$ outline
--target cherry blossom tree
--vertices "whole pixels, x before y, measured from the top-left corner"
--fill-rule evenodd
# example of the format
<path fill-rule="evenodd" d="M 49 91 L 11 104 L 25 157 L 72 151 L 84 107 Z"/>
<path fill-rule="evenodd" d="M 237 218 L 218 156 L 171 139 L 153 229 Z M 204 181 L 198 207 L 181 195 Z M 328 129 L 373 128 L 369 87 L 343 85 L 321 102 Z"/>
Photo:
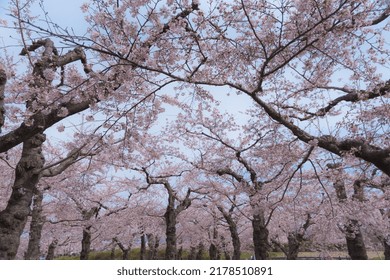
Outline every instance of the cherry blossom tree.
<path fill-rule="evenodd" d="M 166 225 L 166 244 L 165 259 L 171 260 L 176 259 L 177 255 L 177 236 L 176 231 L 177 219 L 181 212 L 185 211 L 191 204 L 193 199 L 194 199 L 191 195 L 193 191 L 189 187 L 183 197 L 179 197 L 177 189 L 172 186 L 168 179 L 175 175 L 158 175 L 160 176 L 151 175 L 147 169 L 148 168 L 143 168 L 139 171 L 144 172 L 148 186 L 157 185 L 162 185 L 165 189 L 167 193 L 168 197 L 168 201 L 166 209 L 164 214 L 164 218 Z"/>
<path fill-rule="evenodd" d="M 285 244 L 274 238 L 274 243 L 287 252 L 288 258 L 295 258 L 304 239 L 309 235 L 314 241 L 325 237 L 318 232 L 321 228 L 344 238 L 351 258 L 366 259 L 367 234 L 377 237 L 383 245 L 386 258 L 389 258 L 389 224 L 388 193 L 390 171 L 389 128 L 389 78 L 386 71 L 389 62 L 388 37 L 390 8 L 387 0 L 233 1 L 210 1 L 206 4 L 199 1 L 92 1 L 81 6 L 86 18 L 87 32 L 81 36 L 58 26 L 46 16 L 42 22 L 29 10 L 35 1 L 13 0 L 10 7 L 20 39 L 20 63 L 9 54 L 2 57 L 0 64 L 0 175 L 5 178 L 1 183 L 0 235 L 0 259 L 15 259 L 25 225 L 30 226 L 26 258 L 37 259 L 41 250 L 39 243 L 45 230 L 46 205 L 72 205 L 72 210 L 60 219 L 77 220 L 78 235 L 85 235 L 83 257 L 87 258 L 90 245 L 95 241 L 107 246 L 118 245 L 126 258 L 134 237 L 141 237 L 142 259 L 146 254 L 146 239 L 153 250 L 160 238 L 145 226 L 144 215 L 129 220 L 126 226 L 101 238 L 97 225 L 106 220 L 115 223 L 116 210 L 124 208 L 123 199 L 104 176 L 118 172 L 119 183 L 135 171 L 146 180 L 145 195 L 162 186 L 168 201 L 163 207 L 167 241 L 166 259 L 177 258 L 177 228 L 183 235 L 183 244 L 188 240 L 184 218 L 189 211 L 201 211 L 215 231 L 198 239 L 192 255 L 199 258 L 210 240 L 222 248 L 228 243 L 233 247 L 234 258 L 238 258 L 241 247 L 236 227 L 243 228 L 241 221 L 251 222 L 256 259 L 268 258 L 273 231 L 286 234 Z M 252 102 L 244 114 L 248 121 L 242 125 L 215 102 L 221 92 L 237 94 L 239 100 Z M 213 199 L 223 194 L 225 200 L 208 212 L 193 206 L 194 200 Z M 163 128 L 160 116 L 168 109 L 176 109 L 177 119 Z M 292 225 L 282 222 L 297 201 L 306 203 L 293 213 L 299 222 Z M 56 150 L 50 148 L 53 127 L 66 138 Z M 226 220 L 233 242 L 229 243 L 226 232 L 219 234 L 218 214 Z M 82 178 L 101 178 L 101 181 L 90 180 L 81 196 L 75 188 Z M 55 245 L 66 242 L 60 238 L 49 240 L 44 236 L 46 249 L 51 244 L 50 259 Z M 72 165 L 83 166 L 84 175 L 72 169 Z M 100 169 L 98 177 L 86 167 Z M 227 193 L 225 182 L 235 190 Z M 216 256 L 216 246 L 209 250 Z M 279 232 L 273 225 L 282 226 Z"/>
<path fill-rule="evenodd" d="M 192 33 L 181 33 L 180 40 L 170 39 L 178 44 L 177 48 L 186 50 L 177 56 L 178 62 L 182 61 L 186 62 L 185 67 L 173 72 L 160 67 L 160 72 L 179 80 L 191 83 L 218 86 L 228 86 L 250 97 L 257 106 L 259 112 L 265 112 L 270 118 L 290 131 L 292 137 L 310 145 L 317 146 L 339 157 L 350 154 L 373 165 L 384 173 L 389 175 L 387 131 L 386 121 L 388 102 L 388 77 L 383 77 L 381 69 L 388 63 L 388 50 L 385 45 L 385 33 L 388 29 L 387 19 L 389 15 L 388 1 L 313 1 L 308 2 L 304 1 L 280 1 L 276 3 L 272 1 L 245 1 L 212 3 L 209 9 L 201 10 L 192 17 L 186 18 L 183 24 L 183 30 L 190 29 Z M 160 59 L 169 58 L 171 49 L 167 48 L 158 52 Z M 318 128 L 318 124 L 324 124 L 332 122 L 338 124 L 325 130 L 322 125 Z M 347 109 L 341 111 L 341 104 L 345 104 Z M 331 117 L 337 115 L 341 116 L 341 120 Z"/>
<path fill-rule="evenodd" d="M 108 73 L 111 68 L 110 62 L 106 61 L 107 68 L 95 73 L 87 62 L 86 55 L 82 47 L 77 46 L 67 53 L 61 55 L 51 39 L 32 41 L 32 33 L 28 32 L 26 25 L 35 26 L 29 14 L 24 14 L 32 2 L 15 1 L 12 8 L 13 15 L 16 19 L 20 33 L 21 40 L 24 46 L 20 54 L 27 57 L 26 63 L 33 72 L 22 77 L 17 77 L 11 65 L 1 66 L 1 125 L 4 129 L 4 112 L 9 112 L 12 120 L 16 125 L 7 127 L 6 134 L 1 136 L 0 152 L 6 152 L 19 144 L 24 143 L 23 152 L 16 171 L 13 192 L 7 206 L 0 214 L 0 219 L 2 224 L 0 238 L 5 247 L 1 251 L 1 258 L 14 259 L 19 242 L 19 238 L 25 225 L 34 190 L 38 183 L 40 176 L 39 170 L 43 169 L 44 159 L 42 152 L 42 148 L 46 138 L 44 131 L 65 118 L 86 110 L 105 100 L 106 108 L 106 113 L 113 114 L 110 109 L 113 105 L 117 108 L 115 114 L 121 117 L 126 116 L 131 119 L 131 112 L 137 108 L 170 81 L 156 81 L 148 84 L 142 75 L 133 71 L 132 65 L 124 72 L 118 69 Z M 114 105 L 117 102 L 129 100 L 127 93 L 133 89 L 137 92 L 131 105 L 119 112 L 119 107 Z M 85 74 L 80 73 L 78 69 L 69 65 L 77 61 L 81 61 Z M 143 116 L 142 122 L 149 120 L 158 110 L 158 105 L 152 114 Z M 161 33 L 166 32 L 167 27 L 160 26 Z M 104 51 L 97 51 L 102 56 L 99 60 L 104 59 Z M 26 104 L 26 111 L 20 110 L 22 104 Z M 117 70 L 121 71 L 122 82 L 117 74 Z M 13 76 L 7 85 L 7 75 Z M 144 96 L 140 88 L 149 92 Z M 112 124 L 108 124 L 108 128 L 117 128 Z M 154 44 L 153 40 L 148 45 L 148 49 Z M 132 75 L 125 74 L 126 71 L 132 71 Z M 122 81 L 130 81 L 130 87 L 126 86 L 127 82 Z M 63 130 L 64 125 L 60 125 L 59 130 Z M 4 91 L 5 84 L 9 88 Z M 152 80 L 152 73 L 149 81 Z M 118 123 L 118 118 L 114 123 Z"/>

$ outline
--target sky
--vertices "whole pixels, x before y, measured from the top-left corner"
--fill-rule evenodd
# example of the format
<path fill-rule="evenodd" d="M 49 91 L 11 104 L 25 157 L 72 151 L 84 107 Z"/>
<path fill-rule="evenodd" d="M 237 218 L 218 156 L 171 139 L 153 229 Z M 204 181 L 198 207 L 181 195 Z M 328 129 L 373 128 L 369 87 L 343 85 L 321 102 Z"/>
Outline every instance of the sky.
<path fill-rule="evenodd" d="M 34 6 L 33 4 L 32 9 L 33 14 L 43 14 L 42 9 L 38 3 L 43 2 L 46 11 L 51 19 L 65 29 L 65 27 L 73 28 L 77 32 L 82 32 L 85 28 L 83 21 L 83 15 L 80 9 L 80 6 L 87 1 L 83 0 L 68 0 L 64 1 L 54 0 L 36 0 Z M 0 47 L 3 48 L 3 47 L 17 44 L 16 36 L 11 35 L 16 32 L 13 30 L 1 28 L 0 37 Z M 12 28 L 12 23 L 13 19 L 9 16 L 8 5 L 9 1 L 5 0 L 0 0 L 0 18 L 8 21 L 8 26 Z"/>

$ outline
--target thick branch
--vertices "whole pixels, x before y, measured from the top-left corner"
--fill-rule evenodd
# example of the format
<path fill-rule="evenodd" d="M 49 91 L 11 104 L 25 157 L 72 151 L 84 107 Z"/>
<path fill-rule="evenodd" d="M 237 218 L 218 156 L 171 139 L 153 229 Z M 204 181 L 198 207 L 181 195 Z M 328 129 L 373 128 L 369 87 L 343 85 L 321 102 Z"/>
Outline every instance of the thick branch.
<path fill-rule="evenodd" d="M 4 96 L 5 87 L 7 79 L 6 73 L 3 67 L 4 66 L 0 64 L 0 132 L 1 134 L 1 130 L 4 124 L 5 118 L 5 113 L 4 102 L 5 94 Z"/>
<path fill-rule="evenodd" d="M 175 210 L 177 214 L 178 214 L 185 210 L 190 206 L 192 202 L 190 198 L 191 193 L 191 189 L 188 189 L 186 195 L 186 196 L 180 203 L 176 208 Z"/>
<path fill-rule="evenodd" d="M 257 180 L 257 176 L 256 172 L 249 164 L 246 160 L 241 157 L 241 153 L 240 152 L 236 152 L 236 157 L 239 162 L 243 165 L 250 174 L 250 177 L 253 184 L 256 185 L 258 184 Z"/>
<path fill-rule="evenodd" d="M 351 91 L 344 88 L 330 87 L 326 87 L 323 89 L 329 89 L 338 90 L 348 93 L 341 96 L 329 102 L 328 105 L 320 109 L 314 113 L 308 112 L 304 112 L 310 116 L 299 119 L 302 120 L 307 120 L 313 117 L 313 116 L 317 116 L 321 117 L 326 115 L 331 109 L 335 107 L 340 103 L 344 101 L 347 102 L 355 103 L 360 101 L 365 100 L 373 99 L 378 97 L 383 96 L 390 92 L 390 79 L 384 83 L 379 85 L 370 91 L 363 90 L 357 91 Z"/>
<path fill-rule="evenodd" d="M 30 118 L 33 120 L 33 124 L 28 126 L 24 123 L 14 130 L 0 137 L 0 153 L 4 152 L 12 148 L 25 141 L 37 133 L 41 133 L 45 130 L 66 117 L 73 115 L 89 108 L 90 105 L 93 100 L 86 100 L 88 101 L 76 102 L 72 101 L 66 102 L 51 110 L 49 114 L 44 114 L 41 112 L 37 112 Z M 56 50 L 52 41 L 48 39 L 35 42 L 28 48 L 22 50 L 21 55 L 25 55 L 30 51 L 34 51 L 41 47 L 45 47 L 43 55 L 43 59 L 47 59 L 48 67 L 62 67 L 73 62 L 80 60 L 84 67 L 84 71 L 89 74 L 92 70 L 87 63 L 85 54 L 81 48 L 76 48 L 73 50 L 62 56 L 58 56 L 57 50 Z M 3 114 L 4 110 L 3 105 L 3 95 L 1 90 L 6 81 L 5 71 L 0 67 L 0 130 L 3 122 Z M 59 116 L 59 110 L 66 108 L 69 114 L 66 116 Z M 34 71 L 41 71 L 39 64 L 35 65 Z"/>
<path fill-rule="evenodd" d="M 44 132 L 48 128 L 67 117 L 83 111 L 89 108 L 92 101 L 88 100 L 89 101 L 77 102 L 69 102 L 61 104 L 58 108 L 53 109 L 49 114 L 45 114 L 38 112 L 32 116 L 34 123 L 30 126 L 28 126 L 23 123 L 16 129 L 0 137 L 0 153 L 5 152 L 30 138 L 36 134 Z M 59 110 L 62 108 L 66 108 L 68 111 L 68 116 L 59 116 Z"/>
<path fill-rule="evenodd" d="M 241 182 L 245 181 L 243 177 L 240 175 L 236 173 L 232 170 L 230 168 L 226 167 L 227 168 L 219 169 L 215 172 L 220 176 L 225 175 L 229 175 L 233 177 L 237 182 Z"/>
<path fill-rule="evenodd" d="M 373 26 L 371 25 L 376 25 L 382 22 L 387 19 L 390 15 L 390 7 L 388 8 L 378 17 L 372 21 L 370 25 Z"/>
<path fill-rule="evenodd" d="M 65 158 L 60 161 L 43 168 L 41 175 L 43 177 L 52 177 L 56 176 L 60 174 L 64 171 L 70 166 L 76 162 L 80 155 L 81 149 L 74 149 L 68 154 L 66 158 Z"/>
<path fill-rule="evenodd" d="M 333 137 L 332 136 L 324 135 L 320 137 L 316 137 L 308 133 L 288 120 L 288 117 L 283 116 L 274 109 L 268 104 L 262 100 L 255 94 L 249 94 L 257 104 L 261 106 L 270 117 L 290 130 L 300 140 L 309 144 L 312 144 L 315 139 L 317 142 L 318 146 L 336 155 L 341 156 L 346 153 L 351 153 L 355 156 L 373 164 L 390 177 L 390 148 L 383 149 L 367 143 L 362 140 L 352 139 L 348 139 L 340 141 Z"/>

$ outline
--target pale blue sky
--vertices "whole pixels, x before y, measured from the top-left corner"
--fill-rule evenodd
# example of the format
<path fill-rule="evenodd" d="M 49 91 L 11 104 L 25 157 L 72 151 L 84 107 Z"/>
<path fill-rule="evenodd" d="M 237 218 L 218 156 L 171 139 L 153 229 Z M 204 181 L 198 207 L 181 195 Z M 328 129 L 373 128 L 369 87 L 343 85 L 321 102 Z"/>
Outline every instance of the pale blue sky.
<path fill-rule="evenodd" d="M 80 6 L 87 0 L 68 0 L 64 1 L 54 0 L 43 0 L 44 5 L 45 9 L 52 21 L 56 23 L 60 26 L 64 28 L 73 28 L 77 34 L 78 33 L 82 34 L 85 29 L 85 25 L 84 16 L 81 11 Z M 7 29 L 1 28 L 0 35 L 0 48 L 8 46 L 13 46 L 18 44 L 18 36 L 12 35 L 16 32 L 11 29 Z M 14 25 L 12 23 L 13 19 L 8 16 L 8 1 L 4 0 L 0 0 L 0 18 L 8 21 L 8 26 L 11 27 Z M 31 10 L 33 15 L 42 15 L 43 12 L 39 4 L 40 0 L 36 0 Z"/>

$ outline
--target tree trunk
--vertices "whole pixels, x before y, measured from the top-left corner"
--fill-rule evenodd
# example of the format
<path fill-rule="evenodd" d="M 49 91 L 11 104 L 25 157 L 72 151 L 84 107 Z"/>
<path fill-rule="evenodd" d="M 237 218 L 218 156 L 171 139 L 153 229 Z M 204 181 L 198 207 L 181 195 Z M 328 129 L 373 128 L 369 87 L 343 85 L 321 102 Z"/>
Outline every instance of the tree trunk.
<path fill-rule="evenodd" d="M 196 255 L 196 260 L 201 260 L 203 259 L 204 251 L 204 245 L 201 241 L 201 243 L 199 243 L 198 247 L 198 251 Z"/>
<path fill-rule="evenodd" d="M 239 235 L 238 233 L 236 224 L 235 223 L 231 225 L 229 223 L 229 229 L 231 234 L 233 247 L 233 254 L 232 259 L 235 260 L 240 260 L 241 256 L 241 251 L 240 247 L 241 247 Z"/>
<path fill-rule="evenodd" d="M 168 260 L 174 260 L 176 257 L 177 252 L 176 243 L 176 212 L 174 208 L 168 205 L 167 209 L 164 215 L 166 224 L 166 244 L 165 259 Z"/>
<path fill-rule="evenodd" d="M 58 243 L 58 240 L 53 240 L 50 244 L 48 248 L 48 251 L 46 256 L 46 260 L 53 260 L 54 258 L 55 253 L 54 253 Z"/>
<path fill-rule="evenodd" d="M 160 240 L 158 236 L 153 237 L 155 238 L 155 242 L 153 254 L 153 259 L 155 259 L 153 260 L 158 259 L 158 249 L 160 244 Z"/>
<path fill-rule="evenodd" d="M 141 237 L 141 241 L 140 256 L 140 260 L 145 260 L 146 258 L 146 238 L 145 234 L 142 234 Z"/>
<path fill-rule="evenodd" d="M 235 260 L 240 260 L 241 255 L 241 251 L 240 246 L 241 248 L 240 240 L 237 228 L 237 226 L 232 216 L 232 211 L 226 212 L 222 207 L 218 207 L 219 211 L 221 212 L 227 223 L 229 227 L 229 230 L 231 235 L 233 247 L 233 254 L 232 259 Z"/>
<path fill-rule="evenodd" d="M 178 251 L 177 254 L 176 260 L 177 259 L 178 260 L 182 260 L 183 256 L 183 247 L 181 246 Z"/>
<path fill-rule="evenodd" d="M 221 240 L 222 246 L 223 251 L 225 260 L 230 260 L 231 258 L 229 253 L 227 249 L 227 244 L 226 244 L 224 236 L 221 236 Z"/>
<path fill-rule="evenodd" d="M 122 260 L 128 260 L 129 258 L 129 253 L 131 252 L 132 244 L 132 239 L 129 243 L 127 247 L 126 247 L 115 237 L 113 240 L 114 244 L 117 244 L 122 252 Z"/>
<path fill-rule="evenodd" d="M 286 258 L 287 256 L 287 260 L 297 260 L 300 247 L 303 239 L 302 239 L 300 234 L 294 233 L 289 233 L 288 238 L 288 248 Z"/>
<path fill-rule="evenodd" d="M 384 239 L 383 243 L 384 241 L 384 252 L 385 260 L 390 260 L 390 235 L 389 235 Z"/>
<path fill-rule="evenodd" d="M 115 256 L 116 248 L 117 244 L 116 244 L 115 240 L 113 240 L 112 245 L 110 256 L 111 261 L 112 260 L 115 260 Z"/>
<path fill-rule="evenodd" d="M 29 236 L 29 241 L 27 250 L 25 254 L 25 260 L 38 260 L 40 257 L 40 244 L 44 222 L 44 217 L 42 217 L 42 208 L 43 194 L 41 191 L 37 190 L 33 200 L 32 220 L 31 220 Z"/>
<path fill-rule="evenodd" d="M 212 239 L 209 248 L 209 254 L 210 260 L 218 260 L 220 256 L 219 250 L 216 244 L 218 237 L 218 232 L 216 226 L 214 226 L 213 231 Z"/>
<path fill-rule="evenodd" d="M 39 171 L 43 168 L 44 162 L 44 158 L 42 154 L 42 145 L 46 139 L 44 134 L 37 134 L 23 143 L 23 149 L 21 158 L 15 170 L 15 179 L 10 198 L 5 209 L 0 212 L 0 259 L 14 259 L 16 255 L 20 242 L 20 237 L 26 224 L 28 216 L 30 212 L 30 207 L 35 190 L 40 178 Z"/>
<path fill-rule="evenodd" d="M 188 257 L 188 260 L 194 260 L 196 255 L 196 249 L 193 245 L 192 247 L 191 245 L 190 250 Z"/>
<path fill-rule="evenodd" d="M 91 234 L 90 229 L 91 231 L 91 226 L 88 226 L 83 229 L 82 248 L 80 255 L 80 260 L 88 260 L 90 251 L 91 241 Z"/>
<path fill-rule="evenodd" d="M 305 234 L 309 227 L 313 224 L 311 220 L 311 215 L 307 213 L 307 218 L 305 222 L 300 229 L 296 232 L 290 232 L 288 235 L 288 247 L 286 256 L 288 260 L 295 260 L 298 258 L 298 254 L 301 246 L 305 239 Z"/>
<path fill-rule="evenodd" d="M 356 220 L 350 220 L 348 224 L 346 225 L 345 229 L 345 233 L 347 245 L 349 256 L 350 256 L 352 260 L 367 260 L 368 258 L 365 245 L 363 238 L 363 236 L 361 232 L 359 222 Z"/>
<path fill-rule="evenodd" d="M 148 246 L 149 247 L 148 258 L 150 260 L 155 260 L 157 256 L 157 250 L 159 246 L 159 241 L 158 237 L 152 234 L 147 234 Z"/>
<path fill-rule="evenodd" d="M 229 253 L 225 248 L 224 253 L 225 260 L 231 260 L 231 258 Z"/>
<path fill-rule="evenodd" d="M 241 245 L 240 236 L 238 235 L 237 226 L 232 217 L 230 216 L 232 215 L 226 215 L 224 214 L 225 219 L 229 226 L 230 236 L 232 237 L 233 249 L 233 254 L 232 258 L 233 260 L 237 260 L 241 259 Z"/>
<path fill-rule="evenodd" d="M 209 247 L 209 254 L 210 260 L 217 260 L 218 252 L 218 250 L 215 244 L 212 242 Z"/>
<path fill-rule="evenodd" d="M 264 216 L 263 214 L 255 214 L 254 213 L 252 222 L 253 232 L 253 239 L 255 256 L 256 260 L 267 260 L 269 257 L 269 250 L 270 246 L 268 241 L 268 237 L 269 233 L 268 229 L 266 228 Z"/>
<path fill-rule="evenodd" d="M 166 227 L 166 241 L 165 260 L 174 260 L 177 255 L 177 244 L 176 229 L 177 217 L 180 213 L 188 208 L 191 204 L 190 194 L 192 193 L 190 187 L 187 191 L 186 197 L 181 201 L 179 205 L 175 209 L 175 203 L 177 200 L 174 190 L 171 186 L 167 180 L 155 180 L 151 178 L 145 169 L 144 170 L 147 177 L 147 182 L 150 184 L 163 184 L 168 194 L 168 202 L 166 210 L 164 216 Z"/>
<path fill-rule="evenodd" d="M 128 260 L 129 258 L 129 253 L 131 248 L 129 248 L 122 251 L 122 260 Z"/>
<path fill-rule="evenodd" d="M 348 253 L 352 260 L 367 260 L 368 258 L 363 237 L 358 220 L 350 219 L 344 226 L 344 232 L 348 249 Z M 335 191 L 340 203 L 344 203 L 348 199 L 345 188 L 345 183 L 341 180 L 337 180 L 334 184 Z M 362 202 L 364 198 L 364 194 L 359 180 L 354 181 L 354 193 L 353 197 L 354 199 Z"/>

